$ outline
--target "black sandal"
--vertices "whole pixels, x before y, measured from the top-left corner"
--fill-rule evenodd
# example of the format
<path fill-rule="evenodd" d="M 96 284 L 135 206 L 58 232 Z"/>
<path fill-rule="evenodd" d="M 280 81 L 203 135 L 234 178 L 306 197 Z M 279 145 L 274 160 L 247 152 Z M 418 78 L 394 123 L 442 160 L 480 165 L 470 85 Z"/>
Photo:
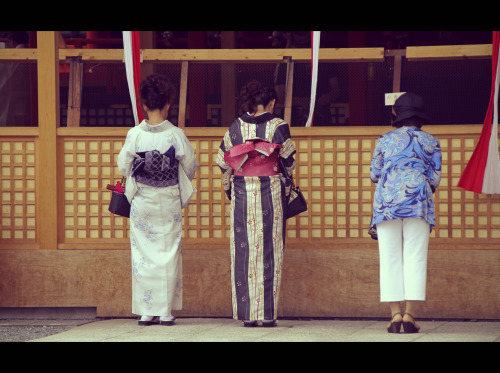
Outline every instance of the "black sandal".
<path fill-rule="evenodd" d="M 409 315 L 412 318 L 413 322 L 405 321 L 403 321 L 404 334 L 405 333 L 418 333 L 420 329 L 419 327 L 417 328 L 415 324 L 415 318 L 412 314 L 405 312 L 405 315 Z"/>
<path fill-rule="evenodd" d="M 276 327 L 277 325 L 277 321 L 275 320 L 266 320 L 262 322 L 262 327 Z"/>
<path fill-rule="evenodd" d="M 257 325 L 257 321 L 243 321 L 243 327 L 256 327 Z"/>
<path fill-rule="evenodd" d="M 393 313 L 390 324 L 387 328 L 388 333 L 400 333 L 401 325 L 402 325 L 402 321 L 398 322 L 393 322 L 394 317 L 399 314 L 399 315 L 404 316 L 400 313 L 402 312 L 398 312 L 394 314 Z"/>
<path fill-rule="evenodd" d="M 157 325 L 160 323 L 159 317 L 155 316 L 150 320 L 141 320 L 139 317 L 138 325 L 142 326 L 146 326 Z"/>

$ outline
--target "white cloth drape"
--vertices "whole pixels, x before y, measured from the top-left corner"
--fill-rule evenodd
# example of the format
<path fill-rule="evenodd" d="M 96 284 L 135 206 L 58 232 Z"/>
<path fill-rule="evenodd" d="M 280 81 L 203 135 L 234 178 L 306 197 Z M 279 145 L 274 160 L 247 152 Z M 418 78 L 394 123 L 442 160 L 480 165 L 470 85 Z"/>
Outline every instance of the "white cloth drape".
<path fill-rule="evenodd" d="M 318 69 L 318 62 L 320 39 L 320 31 L 312 31 L 312 38 L 311 45 L 312 51 L 311 88 L 311 97 L 309 115 L 308 119 L 305 126 L 307 127 L 311 127 L 313 122 L 313 117 L 316 98 L 317 81 Z"/>

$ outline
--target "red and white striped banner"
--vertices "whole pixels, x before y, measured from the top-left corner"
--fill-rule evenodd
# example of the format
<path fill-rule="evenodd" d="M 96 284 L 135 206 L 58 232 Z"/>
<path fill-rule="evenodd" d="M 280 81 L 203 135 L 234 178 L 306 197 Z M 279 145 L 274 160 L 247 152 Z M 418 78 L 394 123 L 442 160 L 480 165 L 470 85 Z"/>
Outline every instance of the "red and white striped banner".
<path fill-rule="evenodd" d="M 140 46 L 140 36 L 139 31 L 123 31 L 124 59 L 126 69 L 126 73 L 129 89 L 131 99 L 135 125 L 137 125 L 143 120 L 143 116 L 138 99 L 139 97 L 139 86 L 141 79 L 141 70 L 140 63 L 141 65 Z"/>
<path fill-rule="evenodd" d="M 498 99 L 500 75 L 499 43 L 500 35 L 500 31 L 493 31 L 492 56 L 492 85 L 488 109 L 478 143 L 458 183 L 458 187 L 480 194 L 500 194 L 500 161 L 498 147 Z"/>
<path fill-rule="evenodd" d="M 305 126 L 307 127 L 311 127 L 313 123 L 314 110 L 315 106 L 316 96 L 317 83 L 318 67 L 318 61 L 320 41 L 320 31 L 311 31 L 311 97 L 309 115 L 308 119 Z"/>

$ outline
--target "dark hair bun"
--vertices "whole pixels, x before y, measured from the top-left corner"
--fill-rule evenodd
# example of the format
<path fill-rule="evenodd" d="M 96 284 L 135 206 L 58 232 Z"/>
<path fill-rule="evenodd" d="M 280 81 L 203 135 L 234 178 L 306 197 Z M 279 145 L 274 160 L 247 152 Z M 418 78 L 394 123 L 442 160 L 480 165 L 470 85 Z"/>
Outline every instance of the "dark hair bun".
<path fill-rule="evenodd" d="M 272 100 L 278 98 L 275 90 L 273 87 L 266 85 L 254 80 L 250 82 L 241 89 L 240 96 L 240 108 L 242 112 L 255 112 L 258 105 L 262 105 L 265 107 Z"/>
<path fill-rule="evenodd" d="M 172 104 L 176 96 L 176 91 L 174 86 L 165 76 L 158 74 L 149 75 L 144 81 L 141 82 L 139 89 L 140 101 L 150 110 L 163 109 L 168 104 Z"/>

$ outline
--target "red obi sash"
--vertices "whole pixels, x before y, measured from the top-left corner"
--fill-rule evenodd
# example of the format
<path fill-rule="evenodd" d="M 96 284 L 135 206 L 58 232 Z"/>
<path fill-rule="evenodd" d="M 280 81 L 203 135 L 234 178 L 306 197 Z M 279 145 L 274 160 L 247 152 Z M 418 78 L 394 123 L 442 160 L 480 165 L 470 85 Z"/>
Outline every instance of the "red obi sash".
<path fill-rule="evenodd" d="M 241 176 L 269 176 L 279 174 L 279 151 L 275 151 L 281 147 L 281 145 L 272 143 L 262 139 L 252 139 L 245 142 L 245 143 L 233 146 L 229 151 L 225 153 L 224 158 L 225 162 L 234 170 L 234 175 Z"/>

